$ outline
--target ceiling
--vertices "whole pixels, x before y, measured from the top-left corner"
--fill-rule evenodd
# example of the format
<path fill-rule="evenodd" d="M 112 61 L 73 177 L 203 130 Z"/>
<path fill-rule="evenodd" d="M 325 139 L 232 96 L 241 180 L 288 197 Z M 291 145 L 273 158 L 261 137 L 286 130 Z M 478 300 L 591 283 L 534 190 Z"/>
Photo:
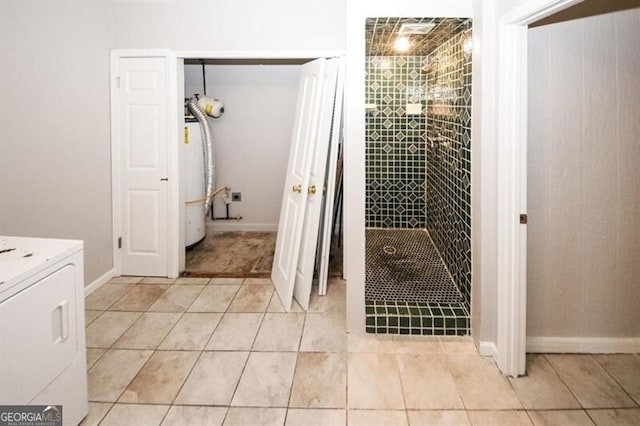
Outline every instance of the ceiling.
<path fill-rule="evenodd" d="M 366 56 L 396 56 L 401 55 L 426 56 L 437 47 L 447 40 L 471 26 L 471 19 L 465 18 L 368 18 L 365 25 L 366 45 Z M 408 35 L 412 45 L 408 51 L 401 53 L 397 52 L 393 47 L 402 23 L 431 23 L 436 25 L 427 35 Z"/>

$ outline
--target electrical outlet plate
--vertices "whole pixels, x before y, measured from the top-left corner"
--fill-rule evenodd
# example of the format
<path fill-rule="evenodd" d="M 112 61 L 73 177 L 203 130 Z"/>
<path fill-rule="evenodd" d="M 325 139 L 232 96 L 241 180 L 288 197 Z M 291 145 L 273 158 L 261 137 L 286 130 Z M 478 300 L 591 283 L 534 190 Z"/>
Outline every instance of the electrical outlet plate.
<path fill-rule="evenodd" d="M 232 192 L 231 197 L 232 201 L 237 202 L 241 201 L 242 200 L 241 193 L 239 192 Z"/>

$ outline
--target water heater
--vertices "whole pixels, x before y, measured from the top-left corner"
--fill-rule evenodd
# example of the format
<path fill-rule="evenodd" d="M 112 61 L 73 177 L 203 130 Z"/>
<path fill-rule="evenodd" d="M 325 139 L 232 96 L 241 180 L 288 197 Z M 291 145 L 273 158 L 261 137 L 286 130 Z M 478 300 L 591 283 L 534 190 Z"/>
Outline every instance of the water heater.
<path fill-rule="evenodd" d="M 205 214 L 204 210 L 205 202 L 205 186 L 203 133 L 202 128 L 197 119 L 187 117 L 185 120 L 184 138 L 185 160 L 185 198 L 186 202 L 185 215 L 185 224 L 186 228 L 185 239 L 185 245 L 188 248 L 196 244 L 204 238 L 206 234 Z"/>

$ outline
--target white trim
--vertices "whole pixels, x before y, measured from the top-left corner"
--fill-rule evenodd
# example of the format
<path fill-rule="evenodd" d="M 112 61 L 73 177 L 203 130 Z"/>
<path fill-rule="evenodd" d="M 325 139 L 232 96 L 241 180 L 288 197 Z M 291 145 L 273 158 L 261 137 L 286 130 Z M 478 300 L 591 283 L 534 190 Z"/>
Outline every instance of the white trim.
<path fill-rule="evenodd" d="M 496 358 L 497 356 L 497 348 L 494 342 L 486 341 L 480 341 L 478 345 L 478 349 L 481 356 Z"/>
<path fill-rule="evenodd" d="M 519 223 L 519 214 L 526 213 L 527 165 L 526 161 L 527 143 L 527 86 L 528 24 L 578 3 L 583 0 L 536 0 L 525 4 L 497 19 L 499 37 L 496 57 L 499 67 L 497 71 L 498 122 L 498 166 L 497 171 L 498 193 L 498 229 L 497 324 L 497 365 L 505 375 L 518 376 L 525 373 L 526 361 L 526 269 L 527 262 L 526 243 L 526 227 Z M 496 121 L 494 117 L 488 117 L 482 125 L 491 126 L 489 120 Z"/>
<path fill-rule="evenodd" d="M 560 337 L 527 337 L 527 352 L 534 353 L 640 353 L 640 338 L 608 338 L 604 337 L 600 338 Z"/>
<path fill-rule="evenodd" d="M 240 231 L 263 232 L 276 232 L 278 228 L 278 224 L 258 223 L 245 223 L 241 221 L 232 220 L 226 221 L 207 222 L 206 226 L 208 231 Z"/>
<path fill-rule="evenodd" d="M 168 212 L 169 222 L 167 226 L 168 238 L 167 274 L 169 278 L 177 278 L 184 269 L 185 261 L 185 218 L 183 182 L 184 176 L 181 165 L 183 163 L 180 139 L 183 135 L 183 130 L 184 101 L 179 96 L 183 97 L 184 93 L 183 61 L 171 53 L 167 59 L 168 116 L 167 169 L 169 179 L 168 186 Z"/>
<path fill-rule="evenodd" d="M 506 375 L 518 376 L 525 373 L 526 361 L 525 341 L 526 333 L 526 227 L 519 223 L 519 214 L 526 213 L 526 166 L 527 56 L 519 54 L 523 49 L 526 53 L 527 27 L 512 25 L 500 25 L 499 30 L 500 43 L 499 66 L 498 114 L 499 118 L 498 141 L 498 269 L 498 323 L 497 344 L 498 352 L 497 363 Z M 524 148 L 519 141 L 525 141 Z"/>
<path fill-rule="evenodd" d="M 345 52 L 341 51 L 301 50 L 281 51 L 247 51 L 241 50 L 237 51 L 217 50 L 212 51 L 204 50 L 179 50 L 173 52 L 173 56 L 178 58 L 191 59 L 270 59 L 274 60 L 281 59 L 307 59 L 312 60 L 320 58 L 327 58 L 340 56 L 344 56 Z"/>
<path fill-rule="evenodd" d="M 121 228 L 120 221 L 121 198 L 120 189 L 120 159 L 119 155 L 120 149 L 120 142 L 118 136 L 117 110 L 118 100 L 117 102 L 118 92 L 116 82 L 118 71 L 118 62 L 120 58 L 120 51 L 111 51 L 110 76 L 110 117 L 111 153 L 112 215 L 112 239 L 113 273 L 120 276 L 121 266 L 121 260 L 118 245 L 118 240 Z"/>
<path fill-rule="evenodd" d="M 520 25 L 527 26 L 535 22 L 562 11 L 567 8 L 583 2 L 585 0 L 534 0 L 527 3 L 504 15 L 501 19 L 507 24 Z"/>
<path fill-rule="evenodd" d="M 114 277 L 114 269 L 112 268 L 104 274 L 97 278 L 91 283 L 84 288 L 85 297 L 86 297 L 106 283 L 112 278 Z"/>

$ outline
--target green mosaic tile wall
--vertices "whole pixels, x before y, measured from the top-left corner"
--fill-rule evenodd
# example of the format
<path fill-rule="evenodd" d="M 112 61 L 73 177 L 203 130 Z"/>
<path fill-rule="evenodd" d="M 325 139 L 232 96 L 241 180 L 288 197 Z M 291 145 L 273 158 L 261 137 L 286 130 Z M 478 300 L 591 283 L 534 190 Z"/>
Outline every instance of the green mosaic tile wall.
<path fill-rule="evenodd" d="M 465 30 L 434 50 L 429 56 L 428 61 L 430 65 L 427 73 L 426 166 L 426 216 L 427 228 L 450 273 L 468 305 L 470 301 L 471 283 L 471 74 L 472 67 L 470 51 L 463 48 L 471 37 L 471 20 L 465 22 Z"/>
<path fill-rule="evenodd" d="M 427 58 L 420 56 L 373 56 L 366 59 L 366 103 L 376 105 L 376 109 L 366 112 L 366 226 L 380 228 L 426 228 L 425 209 L 425 132 L 426 128 L 424 88 L 426 81 L 426 74 L 421 70 Z M 406 107 L 408 103 L 421 104 L 423 113 L 412 115 L 406 115 Z"/>

